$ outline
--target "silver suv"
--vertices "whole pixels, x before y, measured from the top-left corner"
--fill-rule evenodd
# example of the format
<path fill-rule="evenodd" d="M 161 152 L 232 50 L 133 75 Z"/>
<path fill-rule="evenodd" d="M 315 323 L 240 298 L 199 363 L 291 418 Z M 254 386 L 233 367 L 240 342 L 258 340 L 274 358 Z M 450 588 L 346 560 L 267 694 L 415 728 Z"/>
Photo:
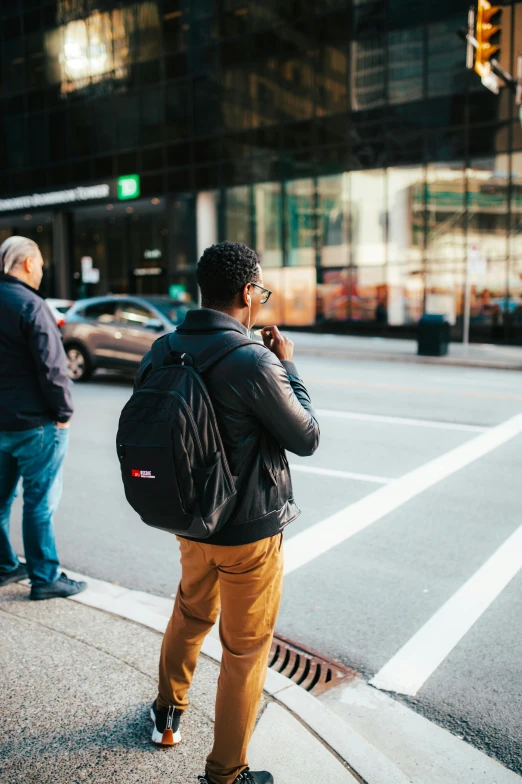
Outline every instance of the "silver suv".
<path fill-rule="evenodd" d="M 136 369 L 144 355 L 159 336 L 175 330 L 177 325 L 182 322 L 187 311 L 196 307 L 193 303 L 175 300 L 165 296 L 140 297 L 123 295 L 116 295 L 81 300 L 77 301 L 65 316 L 65 323 L 62 328 L 63 341 L 68 360 L 69 376 L 73 381 L 87 381 L 97 368 L 102 368 L 126 371 Z"/>

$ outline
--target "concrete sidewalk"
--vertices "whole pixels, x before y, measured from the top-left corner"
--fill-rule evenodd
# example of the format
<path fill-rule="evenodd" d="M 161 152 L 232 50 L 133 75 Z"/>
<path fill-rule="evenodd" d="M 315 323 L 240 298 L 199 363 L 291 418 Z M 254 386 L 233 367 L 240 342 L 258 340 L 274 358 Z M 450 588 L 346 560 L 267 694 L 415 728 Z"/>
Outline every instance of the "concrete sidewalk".
<path fill-rule="evenodd" d="M 83 782 L 121 784 L 196 784 L 198 774 L 204 773 L 205 758 L 212 746 L 214 702 L 219 667 L 215 661 L 201 655 L 190 695 L 191 705 L 181 723 L 182 741 L 175 749 L 161 749 L 151 745 L 150 705 L 156 693 L 158 659 L 161 642 L 161 633 L 76 602 L 61 600 L 29 602 L 28 587 L 16 583 L 0 590 L 0 663 L 2 670 L 0 685 L 0 783 L 5 784 L 79 784 Z M 250 748 L 251 769 L 271 769 L 277 784 L 310 784 L 324 780 L 336 784 L 354 784 L 362 779 L 353 777 L 346 766 L 291 713 L 264 694 L 260 710 L 260 716 Z"/>
<path fill-rule="evenodd" d="M 72 600 L 28 601 L 29 586 L 15 583 L 0 589 L 0 717 L 0 784 L 164 784 L 196 784 L 197 776 L 204 772 L 205 758 L 212 745 L 215 696 L 221 650 L 214 628 L 205 641 L 190 694 L 191 704 L 181 723 L 182 743 L 172 750 L 151 745 L 150 705 L 156 693 L 158 659 L 162 636 L 173 604 L 171 600 L 88 578 L 89 589 Z M 330 690 L 317 699 L 275 671 L 268 670 L 258 721 L 249 750 L 251 769 L 270 769 L 277 784 L 477 784 L 520 784 L 522 777 L 360 680 Z M 84 577 L 67 571 L 75 579 Z"/>
<path fill-rule="evenodd" d="M 428 364 L 518 370 L 522 370 L 522 347 L 487 344 L 472 344 L 465 346 L 460 343 L 451 343 L 448 355 L 443 357 L 426 357 L 417 355 L 417 342 L 413 340 L 403 340 L 388 338 L 348 336 L 300 332 L 290 332 L 289 335 L 294 342 L 298 355 L 350 359 L 382 361 L 411 362 Z"/>

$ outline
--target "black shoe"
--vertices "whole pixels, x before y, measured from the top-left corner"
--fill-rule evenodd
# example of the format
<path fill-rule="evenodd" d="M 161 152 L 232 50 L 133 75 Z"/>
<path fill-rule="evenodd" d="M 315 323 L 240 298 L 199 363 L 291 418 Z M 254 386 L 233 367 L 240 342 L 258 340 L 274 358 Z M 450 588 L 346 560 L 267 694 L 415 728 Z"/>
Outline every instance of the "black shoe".
<path fill-rule="evenodd" d="M 152 742 L 157 745 L 164 746 L 173 746 L 178 744 L 181 740 L 181 736 L 179 728 L 182 711 L 172 706 L 168 708 L 162 709 L 157 708 L 156 701 L 153 702 L 150 713 L 150 717 L 154 724 L 152 736 Z"/>
<path fill-rule="evenodd" d="M 29 599 L 34 600 L 43 600 L 53 598 L 66 598 L 77 594 L 83 591 L 88 587 L 86 582 L 78 582 L 68 578 L 64 572 L 52 583 L 41 585 L 32 585 Z"/>
<path fill-rule="evenodd" d="M 274 778 L 268 771 L 252 771 L 247 767 L 242 771 L 234 781 L 234 784 L 274 784 Z M 199 784 L 214 784 L 210 778 L 206 775 L 204 776 L 199 776 L 198 779 Z"/>
<path fill-rule="evenodd" d="M 25 564 L 20 563 L 15 569 L 9 572 L 5 573 L 0 573 L 0 587 L 5 585 L 25 579 L 28 577 L 27 569 Z"/>

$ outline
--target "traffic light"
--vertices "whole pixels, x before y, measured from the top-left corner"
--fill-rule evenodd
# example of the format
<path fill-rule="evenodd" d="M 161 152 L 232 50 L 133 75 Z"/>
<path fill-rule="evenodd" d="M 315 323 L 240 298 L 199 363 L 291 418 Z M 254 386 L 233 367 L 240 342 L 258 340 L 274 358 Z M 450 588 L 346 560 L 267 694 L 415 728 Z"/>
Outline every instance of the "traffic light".
<path fill-rule="evenodd" d="M 491 39 L 499 32 L 501 28 L 500 24 L 491 21 L 496 15 L 501 13 L 502 8 L 498 6 L 492 6 L 488 0 L 478 0 L 475 35 L 477 43 L 474 69 L 476 73 L 483 77 L 488 76 L 491 71 L 491 67 L 489 60 L 492 55 L 499 50 L 500 46 L 496 41 L 492 43 Z M 500 17 L 495 21 L 500 22 Z"/>

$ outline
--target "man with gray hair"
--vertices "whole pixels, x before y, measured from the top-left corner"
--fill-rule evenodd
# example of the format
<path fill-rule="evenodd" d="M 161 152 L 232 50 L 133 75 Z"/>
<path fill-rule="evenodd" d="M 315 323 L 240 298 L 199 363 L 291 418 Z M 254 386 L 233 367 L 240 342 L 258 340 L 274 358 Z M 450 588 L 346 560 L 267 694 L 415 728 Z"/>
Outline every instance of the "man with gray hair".
<path fill-rule="evenodd" d="M 43 599 L 73 595 L 85 589 L 87 584 L 68 579 L 64 573 L 60 573 L 53 528 L 53 516 L 61 495 L 61 471 L 68 444 L 69 422 L 73 412 L 65 355 L 59 330 L 44 299 L 38 292 L 43 274 L 43 259 L 37 244 L 26 237 L 11 236 L 0 247 L 0 586 L 29 577 L 31 581 L 30 599 Z M 10 543 L 9 524 L 11 507 L 20 478 L 23 478 L 24 501 L 22 527 L 26 565 L 20 563 Z"/>

